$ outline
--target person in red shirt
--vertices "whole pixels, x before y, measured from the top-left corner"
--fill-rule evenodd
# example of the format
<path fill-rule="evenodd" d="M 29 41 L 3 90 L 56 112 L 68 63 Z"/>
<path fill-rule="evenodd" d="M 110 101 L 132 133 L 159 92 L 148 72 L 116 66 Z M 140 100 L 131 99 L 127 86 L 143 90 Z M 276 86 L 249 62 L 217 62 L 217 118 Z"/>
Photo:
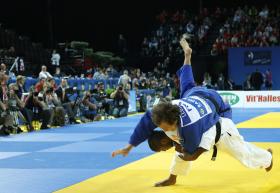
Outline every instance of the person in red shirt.
<path fill-rule="evenodd" d="M 41 78 L 37 84 L 35 86 L 35 91 L 37 92 L 41 92 L 43 90 L 46 79 L 45 78 Z"/>

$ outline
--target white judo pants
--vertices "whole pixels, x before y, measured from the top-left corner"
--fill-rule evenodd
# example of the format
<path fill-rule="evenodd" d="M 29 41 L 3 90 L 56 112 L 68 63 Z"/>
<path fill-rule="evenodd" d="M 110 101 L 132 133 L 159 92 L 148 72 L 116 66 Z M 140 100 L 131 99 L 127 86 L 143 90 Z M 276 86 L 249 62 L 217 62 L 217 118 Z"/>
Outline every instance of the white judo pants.
<path fill-rule="evenodd" d="M 239 133 L 235 125 L 231 119 L 225 118 L 220 118 L 221 128 L 221 135 L 220 139 L 216 145 L 217 145 L 218 152 L 222 151 L 226 152 L 240 162 L 245 166 L 253 169 L 266 168 L 270 166 L 272 159 L 272 155 L 266 150 L 258 147 L 253 144 L 246 142 L 242 136 Z M 179 158 L 177 151 L 173 159 L 170 170 L 170 173 L 174 175 L 186 175 L 189 171 L 191 167 L 191 162 L 185 161 Z M 200 147 L 210 150 L 215 143 L 216 130 L 216 126 L 214 126 L 203 134 L 201 142 Z"/>

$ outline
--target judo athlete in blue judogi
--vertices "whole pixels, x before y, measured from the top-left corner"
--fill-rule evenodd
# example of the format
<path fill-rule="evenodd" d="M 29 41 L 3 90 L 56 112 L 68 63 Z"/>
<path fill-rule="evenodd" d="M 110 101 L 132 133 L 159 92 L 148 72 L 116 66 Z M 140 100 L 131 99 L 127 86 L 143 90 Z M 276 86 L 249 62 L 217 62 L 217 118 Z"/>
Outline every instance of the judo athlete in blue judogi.
<path fill-rule="evenodd" d="M 152 110 L 145 113 L 136 127 L 130 138 L 128 145 L 122 149 L 117 150 L 112 153 L 113 157 L 120 154 L 127 156 L 131 149 L 153 136 L 157 127 L 161 128 L 170 139 L 181 146 L 176 145 L 176 154 L 171 165 L 170 176 L 166 179 L 155 184 L 155 186 L 166 186 L 175 184 L 177 175 L 184 175 L 190 170 L 191 161 L 195 160 L 204 152 L 214 149 L 212 160 L 216 158 L 217 149 L 228 153 L 239 161 L 248 168 L 264 168 L 269 172 L 272 167 L 272 149 L 265 150 L 258 147 L 245 141 L 239 133 L 231 119 L 231 109 L 229 105 L 223 101 L 221 97 L 216 91 L 200 87 L 195 87 L 191 66 L 191 49 L 184 38 L 180 42 L 185 54 L 184 64 L 177 73 L 180 78 L 180 99 L 169 102 L 161 102 L 154 106 Z M 159 151 L 166 150 L 172 146 L 170 142 L 166 138 L 162 137 L 163 144 Z"/>

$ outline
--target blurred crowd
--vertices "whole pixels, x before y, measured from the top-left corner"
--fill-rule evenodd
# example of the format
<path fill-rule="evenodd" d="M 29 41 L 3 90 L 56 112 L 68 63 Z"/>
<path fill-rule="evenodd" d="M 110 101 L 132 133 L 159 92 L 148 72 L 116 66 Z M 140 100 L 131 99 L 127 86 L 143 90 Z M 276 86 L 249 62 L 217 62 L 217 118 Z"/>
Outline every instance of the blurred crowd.
<path fill-rule="evenodd" d="M 280 11 L 279 7 L 275 8 L 268 8 L 267 6 L 258 9 L 254 6 L 250 7 L 246 6 L 242 8 L 239 6 L 231 16 L 226 19 L 226 21 L 220 29 L 219 31 L 219 35 L 215 41 L 212 48 L 211 53 L 213 56 L 221 54 L 226 54 L 228 48 L 233 47 L 263 47 L 274 46 L 279 45 L 279 35 L 280 15 Z"/>
<path fill-rule="evenodd" d="M 176 76 L 168 74 L 160 63 L 155 67 L 154 72 L 145 73 L 138 69 L 127 69 L 119 76 L 117 84 L 110 88 L 105 88 L 104 81 L 114 77 L 115 73 L 119 73 L 110 65 L 105 69 L 97 67 L 94 71 L 88 71 L 85 78 L 89 79 L 93 78 L 100 81 L 87 90 L 83 87 L 78 88 L 74 86 L 69 86 L 68 81 L 68 77 L 62 77 L 58 66 L 56 69 L 56 73 L 52 75 L 48 70 L 46 66 L 42 66 L 36 83 L 27 90 L 25 84 L 26 77 L 19 75 L 16 76 L 16 81 L 11 84 L 9 73 L 4 63 L 1 64 L 0 79 L 1 84 L 0 91 L 0 111 L 1 115 L 0 124 L 2 126 L 0 130 L 0 135 L 8 135 L 12 133 L 19 133 L 24 130 L 19 125 L 24 125 L 28 131 L 34 131 L 34 122 L 38 123 L 40 129 L 48 129 L 55 126 L 63 126 L 69 124 L 78 124 L 82 122 L 97 121 L 103 119 L 123 117 L 128 115 L 130 89 L 136 90 L 136 94 L 138 111 L 145 111 L 147 107 L 147 95 L 151 96 L 166 97 L 173 97 L 175 88 Z M 146 90 L 153 90 L 154 92 L 148 94 L 144 92 Z"/>
<path fill-rule="evenodd" d="M 226 79 L 224 75 L 221 72 L 218 76 L 215 81 L 213 80 L 211 75 L 207 72 L 204 74 L 204 78 L 202 84 L 202 86 L 204 86 L 208 88 L 219 90 L 272 90 L 273 82 L 272 73 L 270 69 L 268 69 L 264 72 L 259 71 L 259 69 L 255 69 L 257 70 L 247 75 L 246 79 L 243 83 L 243 85 L 236 85 L 234 81 L 230 79 Z"/>
<path fill-rule="evenodd" d="M 208 32 L 212 25 L 212 21 L 215 16 L 215 12 L 211 13 L 206 8 L 201 11 L 200 15 L 195 15 L 191 12 L 184 10 L 180 11 L 170 12 L 164 10 L 158 15 L 156 17 L 158 23 L 156 28 L 146 37 L 145 36 L 142 45 L 142 56 L 159 56 L 172 57 L 182 53 L 181 48 L 180 50 L 179 41 L 184 33 L 187 36 L 188 40 L 195 53 L 201 45 L 207 40 L 207 36 Z"/>

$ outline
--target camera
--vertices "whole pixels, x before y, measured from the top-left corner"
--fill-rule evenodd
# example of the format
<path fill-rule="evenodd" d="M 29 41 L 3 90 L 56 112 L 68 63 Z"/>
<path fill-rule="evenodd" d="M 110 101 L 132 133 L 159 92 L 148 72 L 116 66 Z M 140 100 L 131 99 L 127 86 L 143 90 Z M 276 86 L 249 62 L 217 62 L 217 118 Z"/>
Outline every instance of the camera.
<path fill-rule="evenodd" d="M 33 91 L 35 92 L 32 92 L 33 97 L 38 97 L 39 92 Z"/>
<path fill-rule="evenodd" d="M 79 90 L 75 87 L 69 87 L 71 88 L 67 88 L 65 91 L 66 94 L 70 94 L 71 95 L 75 94 L 79 94 Z"/>
<path fill-rule="evenodd" d="M 119 86 L 118 90 L 121 91 L 123 90 L 123 87 L 121 86 Z"/>
<path fill-rule="evenodd" d="M 46 90 L 46 94 L 50 94 L 53 93 L 54 89 L 51 87 Z"/>

